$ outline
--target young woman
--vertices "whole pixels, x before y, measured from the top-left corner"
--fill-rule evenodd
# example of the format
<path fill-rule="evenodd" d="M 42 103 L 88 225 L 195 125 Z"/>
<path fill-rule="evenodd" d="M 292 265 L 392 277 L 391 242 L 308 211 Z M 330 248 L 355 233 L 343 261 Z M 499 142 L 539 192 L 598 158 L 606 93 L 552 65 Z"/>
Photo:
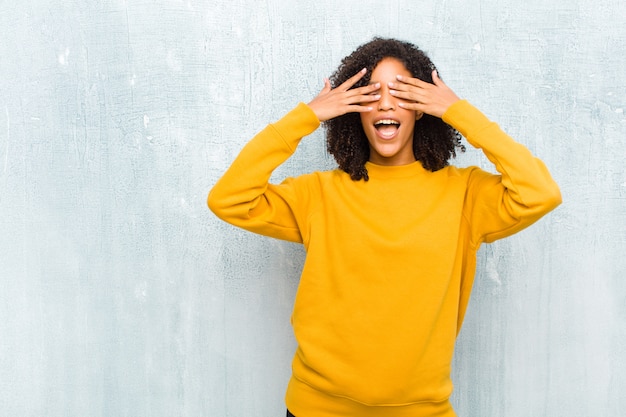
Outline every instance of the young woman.
<path fill-rule="evenodd" d="M 219 218 L 253 232 L 304 244 L 307 253 L 291 320 L 298 345 L 286 397 L 287 409 L 297 417 L 390 417 L 455 416 L 448 399 L 452 390 L 450 370 L 455 340 L 462 323 L 475 274 L 476 253 L 481 243 L 509 236 L 538 220 L 561 202 L 560 192 L 544 164 L 466 101 L 461 99 L 440 80 L 431 61 L 415 45 L 397 40 L 376 38 L 346 57 L 333 77 L 310 103 L 300 105 L 253 137 L 209 194 L 208 205 Z M 269 184 L 270 174 L 294 152 L 302 138 L 316 130 L 321 122 L 326 122 L 328 149 L 338 162 L 338 169 L 289 178 L 278 184 Z M 461 148 L 459 132 L 493 162 L 500 175 L 493 175 L 476 167 L 455 168 L 447 162 Z"/>

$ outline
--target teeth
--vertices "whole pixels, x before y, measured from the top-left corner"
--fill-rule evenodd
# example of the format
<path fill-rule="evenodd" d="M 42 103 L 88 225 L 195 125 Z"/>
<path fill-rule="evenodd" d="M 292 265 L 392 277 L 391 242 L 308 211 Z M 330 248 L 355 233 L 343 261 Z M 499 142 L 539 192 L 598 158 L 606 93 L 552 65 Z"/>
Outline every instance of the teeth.
<path fill-rule="evenodd" d="M 375 122 L 375 126 L 382 125 L 398 125 L 400 124 L 396 121 L 391 119 L 385 119 Z"/>

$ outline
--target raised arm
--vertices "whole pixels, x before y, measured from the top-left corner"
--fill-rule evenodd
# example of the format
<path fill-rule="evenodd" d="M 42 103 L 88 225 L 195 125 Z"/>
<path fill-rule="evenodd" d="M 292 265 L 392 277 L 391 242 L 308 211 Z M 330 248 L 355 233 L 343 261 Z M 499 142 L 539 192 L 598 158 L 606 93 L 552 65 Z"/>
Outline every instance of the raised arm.
<path fill-rule="evenodd" d="M 466 216 L 471 225 L 473 243 L 490 242 L 512 234 L 528 226 L 559 205 L 562 201 L 560 191 L 543 162 L 533 156 L 526 147 L 516 142 L 478 110 L 465 100 L 461 100 L 438 76 L 434 70 L 432 84 L 414 78 L 398 77 L 398 82 L 390 85 L 395 90 L 393 94 L 407 101 L 402 106 L 439 117 L 455 128 L 475 147 L 480 148 L 494 165 L 500 175 L 493 175 L 476 168 L 470 176 L 468 186 Z"/>
<path fill-rule="evenodd" d="M 362 112 L 372 110 L 367 104 L 379 99 L 371 93 L 377 89 L 375 85 L 351 89 L 364 75 L 366 71 L 361 71 L 336 89 L 330 88 L 330 83 L 326 79 L 322 91 L 307 105 L 301 103 L 278 122 L 269 125 L 252 139 L 242 150 L 230 167 L 214 186 L 210 192 L 207 200 L 209 208 L 221 219 L 234 225 L 256 233 L 296 242 L 301 242 L 298 220 L 299 205 L 296 181 L 289 179 L 278 185 L 270 184 L 269 180 L 273 171 L 294 153 L 301 139 L 315 130 L 321 122 L 349 112 Z"/>
<path fill-rule="evenodd" d="M 461 100 L 449 108 L 442 118 L 454 127 L 474 146 L 481 149 L 501 175 L 492 175 L 476 168 L 472 174 L 468 186 L 468 215 L 475 243 L 490 242 L 510 235 L 532 224 L 560 204 L 562 200 L 559 188 L 544 163 L 533 155 L 526 147 L 515 141 L 478 110 L 466 101 Z"/>

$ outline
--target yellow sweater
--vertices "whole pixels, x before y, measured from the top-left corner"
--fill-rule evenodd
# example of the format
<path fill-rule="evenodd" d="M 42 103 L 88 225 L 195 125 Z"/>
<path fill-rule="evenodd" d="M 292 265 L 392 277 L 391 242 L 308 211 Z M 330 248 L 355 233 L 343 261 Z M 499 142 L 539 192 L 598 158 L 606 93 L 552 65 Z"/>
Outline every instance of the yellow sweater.
<path fill-rule="evenodd" d="M 471 145 L 482 149 L 501 175 L 493 175 L 475 167 L 461 169 L 450 166 L 435 172 L 426 171 L 419 162 L 391 167 L 366 164 L 370 181 L 353 181 L 341 170 L 318 172 L 287 179 L 279 185 L 268 184 L 272 171 L 293 154 L 301 138 L 313 132 L 320 123 L 310 108 L 302 103 L 276 123 L 269 125 L 248 143 L 209 194 L 208 205 L 220 219 L 253 232 L 304 244 L 307 254 L 295 302 L 292 323 L 298 346 L 293 362 L 293 373 L 286 396 L 287 406 L 296 417 L 387 417 L 454 416 L 448 401 L 452 388 L 450 369 L 455 340 L 462 323 L 475 272 L 476 253 L 481 243 L 506 237 L 530 225 L 561 202 L 560 191 L 543 164 L 464 99 L 450 107 L 442 119 L 460 131 Z"/>

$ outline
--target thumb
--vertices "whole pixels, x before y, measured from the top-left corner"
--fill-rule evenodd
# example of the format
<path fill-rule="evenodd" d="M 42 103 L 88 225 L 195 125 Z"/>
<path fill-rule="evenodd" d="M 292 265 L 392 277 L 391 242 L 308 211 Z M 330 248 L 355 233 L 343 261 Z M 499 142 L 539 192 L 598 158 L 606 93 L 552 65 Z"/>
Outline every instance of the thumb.
<path fill-rule="evenodd" d="M 324 78 L 324 86 L 322 90 L 323 93 L 329 92 L 331 90 L 331 86 L 330 82 L 328 78 Z"/>

